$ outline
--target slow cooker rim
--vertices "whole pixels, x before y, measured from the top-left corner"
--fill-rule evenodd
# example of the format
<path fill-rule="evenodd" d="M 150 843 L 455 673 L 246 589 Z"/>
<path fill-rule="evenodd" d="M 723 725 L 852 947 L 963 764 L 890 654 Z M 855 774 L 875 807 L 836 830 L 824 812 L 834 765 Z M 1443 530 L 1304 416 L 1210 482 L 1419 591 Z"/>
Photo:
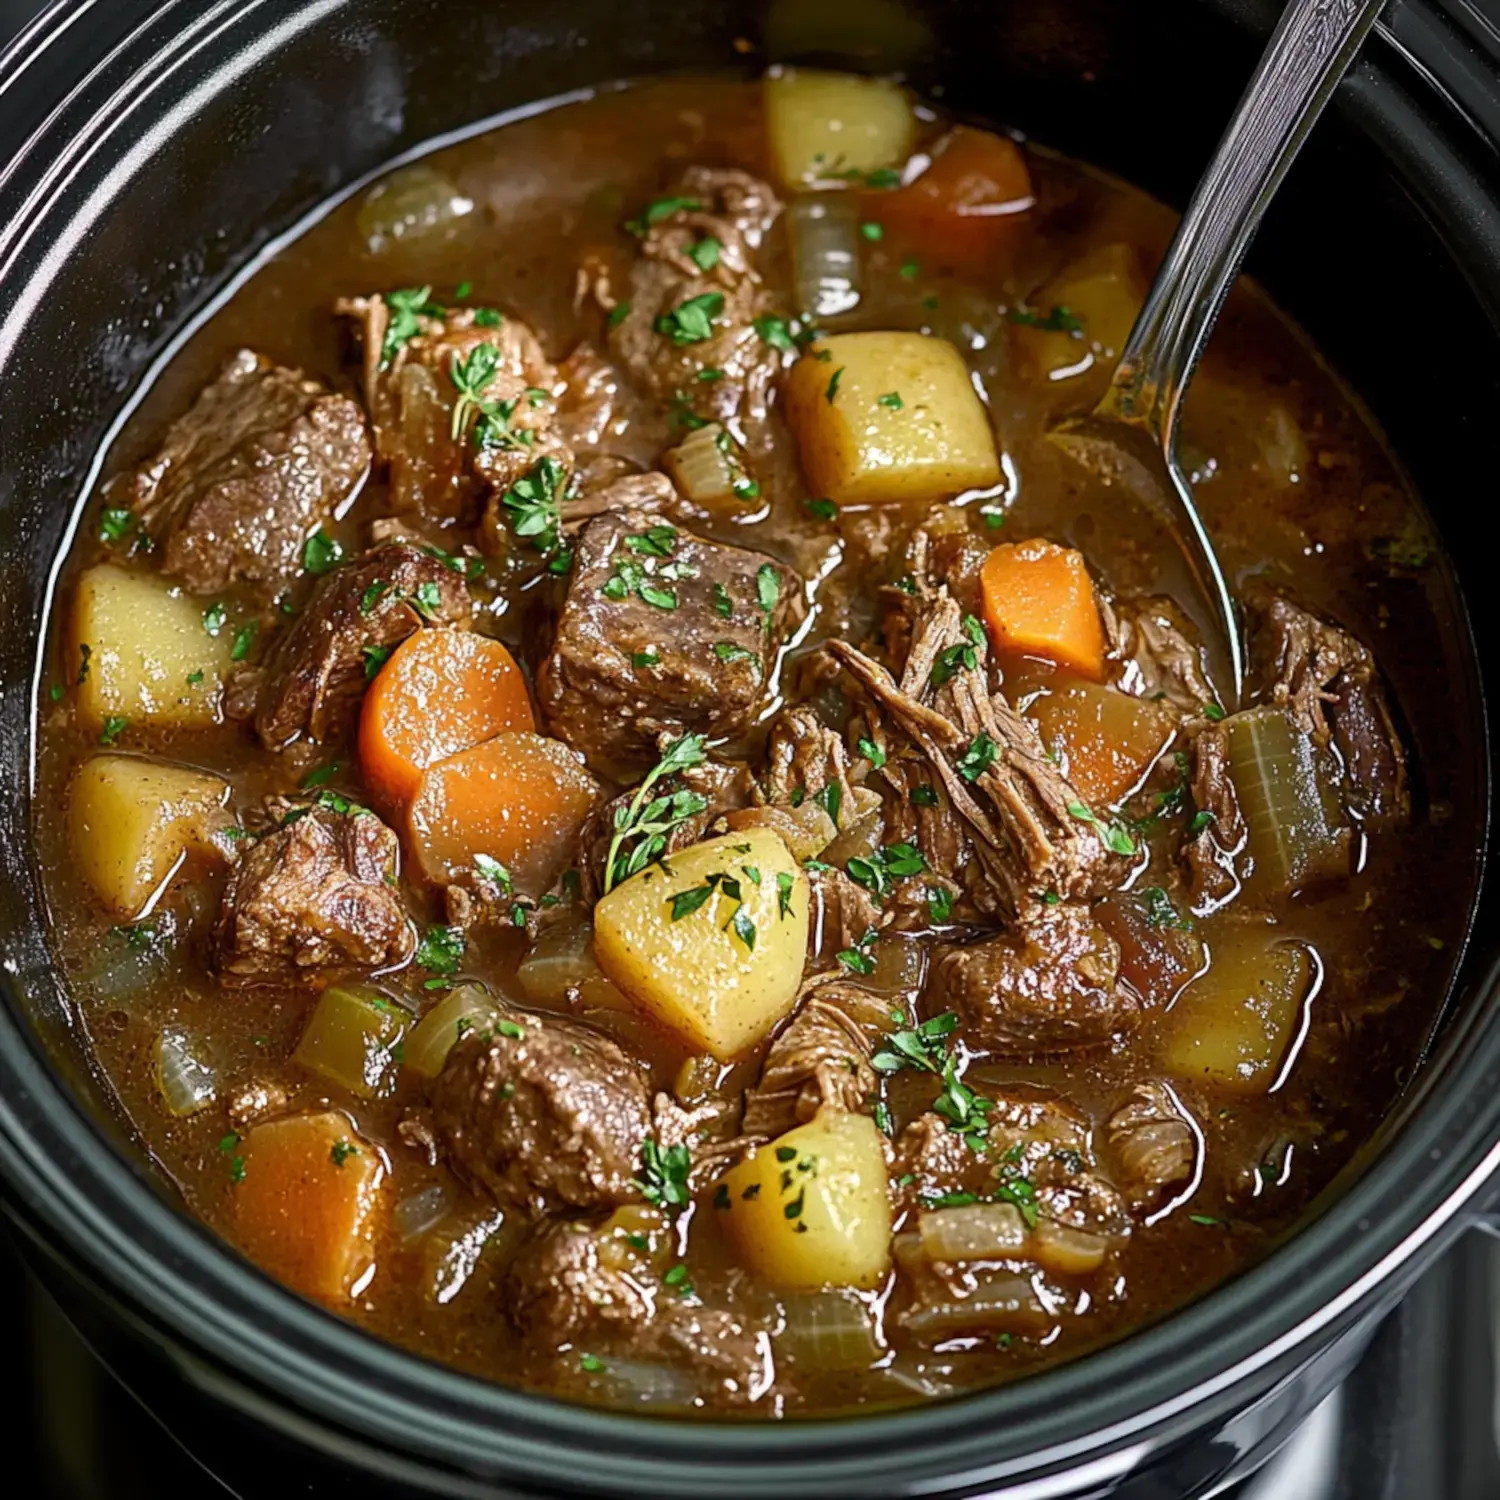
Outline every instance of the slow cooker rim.
<path fill-rule="evenodd" d="M 294 1297 L 242 1262 L 231 1248 L 158 1196 L 140 1170 L 121 1156 L 124 1172 L 100 1167 L 102 1137 L 53 1074 L 7 980 L 10 1013 L 0 1014 L 0 1149 L 29 1200 L 30 1218 L 64 1235 L 77 1258 L 191 1347 L 202 1347 L 209 1325 L 219 1325 L 214 1358 L 238 1368 L 234 1340 L 278 1321 L 312 1351 L 352 1370 L 407 1377 L 414 1394 L 421 1373 L 434 1397 L 452 1392 L 451 1410 L 485 1408 L 554 1428 L 573 1461 L 582 1457 L 569 1440 L 590 1435 L 642 1449 L 703 1450 L 753 1466 L 769 1443 L 779 1448 L 774 1462 L 836 1457 L 833 1446 L 847 1434 L 868 1458 L 875 1424 L 869 1416 L 765 1427 L 649 1420 L 591 1410 L 485 1382 L 404 1352 Z M 1392 1270 L 1444 1229 L 1500 1161 L 1494 1126 L 1500 1122 L 1500 1089 L 1479 1090 L 1500 1075 L 1500 1063 L 1483 1055 L 1500 1045 L 1500 1016 L 1483 1004 L 1470 1025 L 1472 1051 L 1454 1064 L 1461 1085 L 1448 1100 L 1434 1100 L 1348 1191 L 1279 1251 L 1227 1285 L 1143 1331 L 1078 1361 L 1009 1386 L 948 1402 L 880 1416 L 882 1472 L 890 1472 L 887 1449 L 960 1436 L 960 1428 L 977 1428 L 991 1450 L 1006 1429 L 1038 1425 L 1013 1419 L 1028 1407 L 1063 1407 L 1090 1383 L 1142 1390 L 1148 1382 L 1128 1379 L 1129 1366 L 1161 1361 L 1157 1351 L 1224 1326 L 1244 1339 L 1257 1320 L 1234 1311 L 1267 1306 L 1260 1292 L 1290 1279 L 1294 1259 L 1312 1264 L 1319 1243 L 1355 1242 L 1398 1178 L 1416 1178 L 1403 1219 L 1417 1222 L 1398 1232 L 1389 1212 L 1377 1255 L 1366 1245 L 1352 1276 L 1332 1272 L 1337 1253 L 1320 1256 L 1322 1276 L 1307 1275 L 1302 1293 L 1331 1279 L 1344 1282 L 1336 1298 L 1298 1319 L 1284 1315 L 1298 1298 L 1284 1296 L 1275 1331 L 1250 1357 L 1220 1365 L 1211 1382 L 1178 1394 L 1175 1405 L 1202 1402 L 1206 1392 L 1221 1393 L 1345 1316 Z M 168 1279 L 143 1277 L 131 1285 L 88 1238 L 100 1204 L 83 1202 L 85 1185 L 101 1188 L 122 1232 L 137 1224 L 153 1238 L 151 1271 L 166 1272 L 173 1260 L 242 1306 L 236 1320 L 213 1302 L 207 1322 L 196 1322 Z M 227 7 L 184 19 L 164 51 L 161 37 L 141 56 L 150 32 L 182 3 L 174 0 L 157 8 L 93 73 L 138 65 L 70 138 L 76 146 L 157 64 L 180 56 Z M 96 0 L 58 0 L 0 59 L 0 97 L 20 70 L 60 40 Z M 1160 1406 L 1134 1412 L 1117 1431 L 1087 1423 L 1081 1443 L 1091 1454 L 1140 1434 L 1172 1414 Z M 368 1389 L 358 1389 L 355 1403 L 329 1403 L 327 1413 L 383 1439 L 394 1429 L 388 1422 L 360 1424 Z M 1436 1140 L 1451 1130 L 1445 1154 L 1466 1164 L 1445 1192 L 1437 1192 L 1430 1159 Z M 68 128 L 67 107 L 65 100 L 23 148 L 23 156 L 48 145 L 48 131 Z M 276 1390 L 277 1361 L 256 1360 L 244 1373 Z M 1030 1446 L 998 1463 L 1062 1461 Z M 522 1441 L 512 1427 L 496 1462 L 515 1460 Z M 237 25 L 264 7 L 253 2 L 240 9 Z M 1498 978 L 1493 970 L 1479 989 L 1489 995 Z M 757 1478 L 773 1478 L 770 1465 L 757 1465 Z M 476 1453 L 467 1428 L 461 1452 Z M 36 228 L 45 218 L 45 204 L 36 206 Z M 616 1479 L 620 1456 L 610 1453 Z"/>

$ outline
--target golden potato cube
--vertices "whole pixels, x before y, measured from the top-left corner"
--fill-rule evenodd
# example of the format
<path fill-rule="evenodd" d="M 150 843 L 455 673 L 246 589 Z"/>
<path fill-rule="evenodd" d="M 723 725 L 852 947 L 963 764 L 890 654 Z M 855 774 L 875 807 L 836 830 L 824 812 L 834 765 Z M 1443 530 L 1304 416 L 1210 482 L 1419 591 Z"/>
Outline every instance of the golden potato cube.
<path fill-rule="evenodd" d="M 1011 316 L 1030 319 L 1016 324 L 1013 335 L 1020 364 L 1032 376 L 1056 381 L 1071 378 L 1093 369 L 1114 367 L 1145 298 L 1146 286 L 1137 252 L 1127 244 L 1115 243 L 1093 249 L 1036 293 L 1028 310 Z"/>
<path fill-rule="evenodd" d="M 809 882 L 779 834 L 762 827 L 713 839 L 689 847 L 633 876 L 598 901 L 594 914 L 594 950 L 603 973 L 628 997 L 693 1048 L 727 1061 L 762 1040 L 793 1007 L 800 987 L 808 937 Z"/>
<path fill-rule="evenodd" d="M 788 374 L 785 394 L 789 419 L 798 439 L 804 472 L 813 492 L 841 503 L 922 502 L 997 484 L 1001 478 L 995 440 L 987 410 L 971 383 L 968 370 L 956 347 L 946 341 L 914 332 L 861 332 L 828 336 L 809 349 Z"/>
<path fill-rule="evenodd" d="M 797 188 L 814 182 L 863 181 L 871 171 L 901 168 L 911 152 L 916 127 L 906 90 L 886 80 L 811 69 L 788 69 L 768 75 L 764 85 L 768 132 L 777 176 L 786 187 Z"/>
<path fill-rule="evenodd" d="M 1210 968 L 1186 987 L 1165 1019 L 1168 1028 L 1163 1063 L 1175 1076 L 1245 1095 L 1265 1094 L 1279 1077 L 1302 1026 L 1315 975 L 1312 955 L 1307 945 L 1282 938 L 1274 928 L 1258 928 L 1212 941 Z"/>
<path fill-rule="evenodd" d="M 78 870 L 115 916 L 133 920 L 146 913 L 189 852 L 223 858 L 224 848 L 214 835 L 234 821 L 226 809 L 230 793 L 229 783 L 216 775 L 135 756 L 109 754 L 93 756 L 76 771 L 68 793 L 69 832 Z"/>
<path fill-rule="evenodd" d="M 719 1222 L 742 1264 L 768 1284 L 789 1291 L 811 1291 L 829 1287 L 874 1288 L 882 1282 L 889 1268 L 892 1219 L 880 1133 L 870 1117 L 825 1108 L 810 1122 L 757 1149 L 726 1174 L 714 1196 Z"/>
<path fill-rule="evenodd" d="M 79 721 L 86 729 L 98 729 L 109 716 L 185 728 L 210 726 L 219 722 L 223 678 L 230 666 L 231 631 L 225 626 L 212 636 L 205 625 L 205 606 L 156 576 L 105 564 L 88 569 L 78 580 L 70 633 L 67 668 L 76 685 L 76 708 Z"/>

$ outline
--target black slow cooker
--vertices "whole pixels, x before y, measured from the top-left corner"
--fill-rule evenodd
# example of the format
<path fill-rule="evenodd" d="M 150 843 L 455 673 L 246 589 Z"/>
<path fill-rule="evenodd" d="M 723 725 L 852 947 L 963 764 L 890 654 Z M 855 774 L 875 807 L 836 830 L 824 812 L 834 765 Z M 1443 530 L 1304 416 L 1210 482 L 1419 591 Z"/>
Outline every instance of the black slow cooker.
<path fill-rule="evenodd" d="M 389 1347 L 275 1286 L 180 1210 L 69 1041 L 66 993 L 53 964 L 32 832 L 31 740 L 49 584 L 111 426 L 180 332 L 300 219 L 424 142 L 602 81 L 665 70 L 810 60 L 866 70 L 897 69 L 959 111 L 1002 121 L 1184 202 L 1275 18 L 1275 4 L 1150 0 L 552 0 L 58 0 L 0 60 L 0 250 L 0 1186 L 28 1258 L 101 1354 L 200 1459 L 240 1491 L 277 1454 L 285 1493 L 482 1496 L 556 1494 L 1195 1496 L 1217 1492 L 1263 1460 L 1348 1369 L 1376 1324 L 1438 1252 L 1483 1211 L 1500 1158 L 1500 886 L 1488 879 L 1430 1051 L 1377 1139 L 1288 1241 L 1251 1271 L 1174 1316 L 1090 1357 L 1010 1387 L 891 1415 L 776 1424 L 654 1421 L 582 1409 L 472 1379 Z M 1250 266 L 1366 399 L 1432 510 L 1475 633 L 1472 652 L 1441 667 L 1483 750 L 1478 805 L 1487 807 L 1491 747 L 1480 673 L 1496 660 L 1491 451 L 1500 394 L 1500 35 L 1474 0 L 1410 1 L 1388 13 L 1274 206 Z M 1452 827 L 1457 860 L 1490 830 Z"/>

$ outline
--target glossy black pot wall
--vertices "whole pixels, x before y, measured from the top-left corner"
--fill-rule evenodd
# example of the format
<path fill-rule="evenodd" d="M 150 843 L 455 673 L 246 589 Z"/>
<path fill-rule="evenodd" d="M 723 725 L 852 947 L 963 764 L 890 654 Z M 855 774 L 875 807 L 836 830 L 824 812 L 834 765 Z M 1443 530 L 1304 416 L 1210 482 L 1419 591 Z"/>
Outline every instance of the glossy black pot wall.
<path fill-rule="evenodd" d="M 1165 0 L 773 0 L 773 4 L 599 0 L 453 5 L 445 0 L 62 0 L 0 65 L 0 140 L 27 143 L 0 176 L 0 1115 L 0 1171 L 12 1219 L 83 1327 L 213 1467 L 233 1476 L 246 1453 L 295 1450 L 286 1486 L 325 1496 L 347 1493 L 980 1494 L 1167 1496 L 1202 1493 L 1259 1456 L 1338 1378 L 1370 1325 L 1476 1209 L 1500 1150 L 1500 1016 L 1492 999 L 1496 893 L 1489 891 L 1433 1052 L 1357 1173 L 1274 1257 L 1179 1315 L 1093 1357 L 1009 1388 L 893 1416 L 772 1426 L 652 1422 L 569 1408 L 424 1364 L 289 1296 L 182 1215 L 133 1149 L 109 1103 L 67 1043 L 66 998 L 50 965 L 28 799 L 36 650 L 51 570 L 105 433 L 173 335 L 269 241 L 318 204 L 423 141 L 494 114 L 622 75 L 736 63 L 735 38 L 757 41 L 754 63 L 790 56 L 905 71 L 960 110 L 1002 119 L 1182 203 L 1248 73 L 1272 7 Z M 1500 601 L 1489 577 L 1493 514 L 1484 459 L 1500 405 L 1500 185 L 1494 155 L 1492 61 L 1431 5 L 1395 11 L 1289 181 L 1251 264 L 1370 403 L 1430 503 L 1481 636 L 1489 643 Z M 1476 661 L 1460 652 L 1441 669 L 1486 746 Z M 1476 765 L 1470 816 L 1452 829 L 1457 862 L 1487 835 L 1487 767 Z"/>

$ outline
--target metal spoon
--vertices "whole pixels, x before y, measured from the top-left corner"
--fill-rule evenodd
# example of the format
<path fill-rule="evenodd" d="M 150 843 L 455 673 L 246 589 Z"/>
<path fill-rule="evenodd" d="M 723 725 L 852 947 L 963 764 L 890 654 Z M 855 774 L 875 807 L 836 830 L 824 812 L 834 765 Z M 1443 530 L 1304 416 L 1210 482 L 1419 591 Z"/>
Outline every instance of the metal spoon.
<path fill-rule="evenodd" d="M 1108 484 L 1122 484 L 1138 494 L 1172 529 L 1200 586 L 1223 640 L 1208 639 L 1210 656 L 1236 705 L 1243 687 L 1244 651 L 1234 600 L 1177 459 L 1176 446 L 1182 399 L 1226 296 L 1267 205 L 1382 8 L 1385 0 L 1290 0 L 1259 65 L 1180 224 L 1124 348 L 1109 388 L 1093 412 L 1062 421 L 1050 436 Z"/>

